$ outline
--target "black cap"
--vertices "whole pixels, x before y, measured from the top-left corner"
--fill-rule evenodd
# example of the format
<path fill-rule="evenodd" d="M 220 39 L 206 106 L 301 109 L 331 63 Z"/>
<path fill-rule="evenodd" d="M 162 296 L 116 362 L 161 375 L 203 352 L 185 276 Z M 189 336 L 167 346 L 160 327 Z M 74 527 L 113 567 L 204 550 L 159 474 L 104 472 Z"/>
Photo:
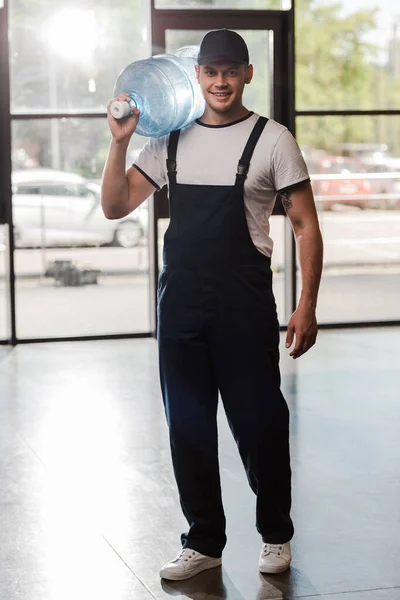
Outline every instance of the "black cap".
<path fill-rule="evenodd" d="M 243 38 L 234 31 L 225 29 L 211 31 L 205 35 L 201 43 L 197 61 L 199 65 L 203 65 L 214 62 L 222 61 L 226 61 L 244 64 L 249 64 L 249 54 L 247 46 Z"/>

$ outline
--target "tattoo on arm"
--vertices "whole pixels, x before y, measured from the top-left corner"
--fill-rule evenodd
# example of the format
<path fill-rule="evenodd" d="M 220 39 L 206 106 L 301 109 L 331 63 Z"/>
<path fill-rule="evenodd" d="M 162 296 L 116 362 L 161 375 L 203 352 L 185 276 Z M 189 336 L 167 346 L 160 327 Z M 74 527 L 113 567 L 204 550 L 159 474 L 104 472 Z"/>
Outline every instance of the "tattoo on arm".
<path fill-rule="evenodd" d="M 284 208 L 286 212 L 287 211 L 291 209 L 293 205 L 293 203 L 291 199 L 291 195 L 292 191 L 291 190 L 287 190 L 279 194 Z"/>
<path fill-rule="evenodd" d="M 289 188 L 285 189 L 279 193 L 283 206 L 287 213 L 293 206 L 292 194 L 297 191 L 305 190 L 310 184 L 310 180 L 306 180 L 306 181 L 295 184 Z"/>

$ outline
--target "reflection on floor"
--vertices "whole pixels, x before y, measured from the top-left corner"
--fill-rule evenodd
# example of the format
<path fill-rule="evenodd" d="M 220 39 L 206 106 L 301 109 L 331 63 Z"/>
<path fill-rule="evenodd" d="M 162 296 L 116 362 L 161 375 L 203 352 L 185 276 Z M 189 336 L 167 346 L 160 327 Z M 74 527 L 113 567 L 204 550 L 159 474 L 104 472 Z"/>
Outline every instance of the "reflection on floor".
<path fill-rule="evenodd" d="M 261 576 L 256 569 L 261 542 L 254 526 L 254 501 L 222 410 L 219 414 L 221 475 L 229 536 L 222 567 L 181 583 L 160 582 L 158 568 L 179 551 L 179 533 L 185 529 L 171 468 L 167 431 L 158 387 L 157 350 L 154 340 L 66 343 L 18 346 L 0 362 L 1 397 L 0 402 L 0 598 L 6 600 L 145 600 L 170 596 L 200 600 L 255 600 L 305 598 L 339 600 L 400 600 L 400 522 L 399 435 L 400 421 L 398 329 L 320 332 L 317 346 L 297 362 L 290 361 L 282 345 L 283 388 L 291 410 L 291 434 L 293 481 L 293 516 L 296 528 L 291 572 L 278 576 Z"/>

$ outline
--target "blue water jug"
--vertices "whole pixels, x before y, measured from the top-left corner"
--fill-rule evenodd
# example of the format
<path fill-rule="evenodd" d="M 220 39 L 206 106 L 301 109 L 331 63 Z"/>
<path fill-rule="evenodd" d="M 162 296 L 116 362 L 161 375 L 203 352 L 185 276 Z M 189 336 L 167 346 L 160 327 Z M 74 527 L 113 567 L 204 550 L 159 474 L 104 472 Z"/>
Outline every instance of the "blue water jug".
<path fill-rule="evenodd" d="M 110 111 L 114 118 L 123 118 L 131 114 L 131 107 L 137 107 L 140 111 L 140 116 L 136 131 L 140 135 L 148 137 L 159 137 L 186 126 L 202 115 L 204 111 L 205 103 L 196 79 L 195 68 L 199 48 L 195 46 L 186 46 L 170 54 L 161 54 L 147 59 L 134 62 L 129 65 L 120 73 L 114 88 L 114 97 L 124 92 L 129 94 L 132 102 L 116 101 L 111 104 Z"/>

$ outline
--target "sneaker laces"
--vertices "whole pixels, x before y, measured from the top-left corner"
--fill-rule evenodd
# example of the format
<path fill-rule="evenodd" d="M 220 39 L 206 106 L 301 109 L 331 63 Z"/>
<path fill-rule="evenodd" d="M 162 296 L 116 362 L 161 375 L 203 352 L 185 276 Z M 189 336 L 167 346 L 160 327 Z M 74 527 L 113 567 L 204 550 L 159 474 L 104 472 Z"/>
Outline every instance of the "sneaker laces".
<path fill-rule="evenodd" d="M 190 560 L 195 557 L 196 553 L 194 550 L 187 548 L 183 548 L 173 562 L 177 562 L 182 559 L 184 562 L 188 562 Z"/>
<path fill-rule="evenodd" d="M 262 551 L 262 558 L 263 558 L 269 554 L 274 554 L 278 556 L 281 556 L 283 549 L 283 545 L 281 544 L 274 544 L 264 543 Z"/>

